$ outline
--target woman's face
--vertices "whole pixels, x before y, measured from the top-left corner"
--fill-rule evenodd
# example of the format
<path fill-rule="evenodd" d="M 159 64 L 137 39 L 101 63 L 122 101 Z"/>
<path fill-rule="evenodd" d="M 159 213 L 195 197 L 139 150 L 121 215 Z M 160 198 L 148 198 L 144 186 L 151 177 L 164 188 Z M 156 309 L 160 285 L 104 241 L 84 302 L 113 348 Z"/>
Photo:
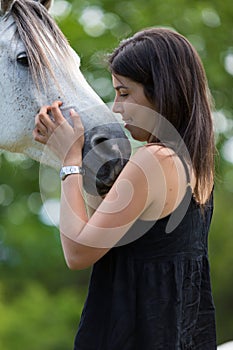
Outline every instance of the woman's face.
<path fill-rule="evenodd" d="M 139 141 L 149 141 L 150 137 L 153 132 L 155 128 L 155 107 L 146 97 L 143 89 L 143 85 L 123 76 L 118 75 L 114 74 L 112 77 L 113 86 L 115 90 L 116 94 L 113 107 L 113 112 L 122 114 L 122 119 L 125 123 L 124 127 L 130 132 L 133 138 Z"/>

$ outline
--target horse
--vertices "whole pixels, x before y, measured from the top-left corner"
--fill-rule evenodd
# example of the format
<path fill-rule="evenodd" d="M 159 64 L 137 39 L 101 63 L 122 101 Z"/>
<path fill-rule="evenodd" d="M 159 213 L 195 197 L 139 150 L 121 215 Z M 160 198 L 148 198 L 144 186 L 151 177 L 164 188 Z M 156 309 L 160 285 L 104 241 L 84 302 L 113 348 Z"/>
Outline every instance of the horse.
<path fill-rule="evenodd" d="M 49 13 L 52 0 L 2 0 L 0 10 L 0 92 L 1 96 L 0 109 L 0 149 L 12 152 L 22 153 L 35 160 L 57 169 L 61 166 L 57 157 L 33 140 L 32 133 L 34 126 L 34 118 L 42 105 L 49 105 L 55 100 L 60 100 L 64 103 L 61 108 L 63 115 L 71 123 L 68 111 L 72 108 L 79 113 L 84 126 L 85 138 L 83 153 L 83 167 L 85 168 L 84 185 L 86 192 L 96 196 L 104 196 L 109 190 L 117 177 L 129 159 L 131 152 L 130 142 L 116 117 L 86 81 L 80 69 L 80 59 L 78 55 L 72 48 L 54 20 Z"/>

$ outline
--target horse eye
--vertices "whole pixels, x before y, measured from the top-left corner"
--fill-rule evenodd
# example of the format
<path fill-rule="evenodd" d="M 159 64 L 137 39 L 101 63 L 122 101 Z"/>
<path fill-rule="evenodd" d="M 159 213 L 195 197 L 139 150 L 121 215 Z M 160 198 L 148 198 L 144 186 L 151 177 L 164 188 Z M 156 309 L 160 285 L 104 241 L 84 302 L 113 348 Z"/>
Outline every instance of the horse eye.
<path fill-rule="evenodd" d="M 17 62 L 20 64 L 25 67 L 28 67 L 29 65 L 27 54 L 25 52 L 21 52 L 23 53 L 18 54 L 17 58 Z"/>

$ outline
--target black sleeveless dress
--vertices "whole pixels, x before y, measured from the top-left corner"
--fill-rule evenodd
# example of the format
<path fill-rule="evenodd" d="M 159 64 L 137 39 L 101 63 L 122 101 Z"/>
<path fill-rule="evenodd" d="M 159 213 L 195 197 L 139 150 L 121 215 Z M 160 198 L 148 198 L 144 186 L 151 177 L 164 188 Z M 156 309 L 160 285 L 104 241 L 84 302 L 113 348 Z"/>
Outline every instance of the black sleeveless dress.
<path fill-rule="evenodd" d="M 208 256 L 208 235 L 213 209 L 213 195 L 209 201 L 203 213 L 193 197 L 189 185 L 185 196 L 178 208 L 170 215 L 155 222 L 138 220 L 117 246 L 113 248 L 94 265 L 91 277 L 88 294 L 75 340 L 74 350 L 191 350 L 216 350 L 215 311 L 211 289 Z M 137 236 L 138 232 L 142 232 L 141 237 Z"/>

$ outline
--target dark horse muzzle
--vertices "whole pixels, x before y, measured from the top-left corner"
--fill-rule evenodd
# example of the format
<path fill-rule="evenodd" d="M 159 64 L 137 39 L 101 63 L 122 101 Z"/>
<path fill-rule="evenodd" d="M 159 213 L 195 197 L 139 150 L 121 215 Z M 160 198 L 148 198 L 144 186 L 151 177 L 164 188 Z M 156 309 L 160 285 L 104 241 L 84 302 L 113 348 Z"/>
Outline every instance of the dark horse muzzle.
<path fill-rule="evenodd" d="M 102 196 L 106 195 L 127 162 L 131 154 L 131 148 L 130 143 L 119 123 L 115 122 L 116 123 L 110 123 L 95 127 L 85 132 L 85 144 L 83 150 L 83 167 L 85 168 L 84 183 L 84 187 L 87 192 L 92 195 L 98 195 Z M 114 130 L 114 138 L 113 134 L 112 130 Z"/>

